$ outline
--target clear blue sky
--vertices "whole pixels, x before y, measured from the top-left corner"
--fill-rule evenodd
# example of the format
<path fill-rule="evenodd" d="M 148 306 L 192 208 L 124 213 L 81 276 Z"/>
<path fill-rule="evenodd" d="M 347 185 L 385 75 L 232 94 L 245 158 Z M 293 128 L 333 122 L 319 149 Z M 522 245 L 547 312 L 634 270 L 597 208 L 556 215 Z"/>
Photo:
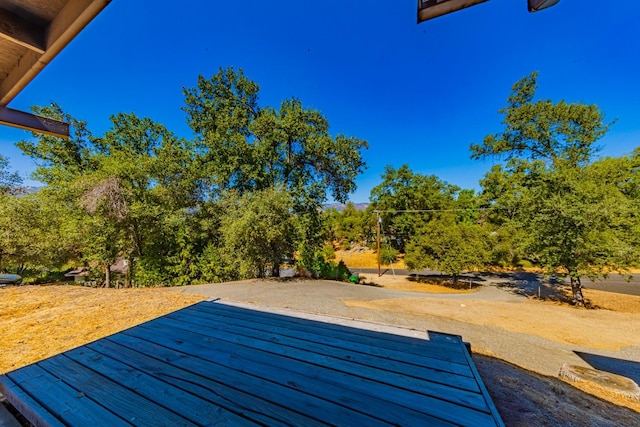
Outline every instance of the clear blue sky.
<path fill-rule="evenodd" d="M 294 0 L 256 1 L 188 0 L 182 2 L 114 0 L 9 106 L 26 110 L 32 105 L 56 101 L 74 116 L 87 120 L 95 135 L 108 130 L 110 114 L 132 112 L 159 121 L 180 136 L 192 137 L 181 108 L 183 103 L 182 88 L 196 85 L 198 73 L 210 78 L 221 66 L 239 67 L 261 85 L 261 105 L 277 105 L 285 98 L 297 96 L 306 106 L 320 110 L 331 122 L 331 132 L 352 135 L 369 141 L 370 149 L 364 153 L 369 168 L 358 180 L 358 191 L 350 198 L 357 202 L 367 201 L 370 189 L 377 184 L 385 166 L 408 164 L 415 172 L 434 174 L 451 183 L 467 188 L 478 188 L 478 181 L 491 166 L 491 161 L 470 161 L 469 144 L 501 129 L 498 111 L 504 104 L 513 83 L 533 70 L 539 71 L 539 97 L 596 104 L 617 124 L 601 142 L 606 156 L 630 153 L 640 142 L 640 5 L 637 1 L 563 0 L 553 8 L 534 14 L 527 13 L 526 0 L 496 0 L 416 25 L 416 0 L 327 1 L 317 2 Z M 12 167 L 27 175 L 34 167 L 12 144 L 30 135 L 22 131 L 0 126 L 0 151 L 10 157 Z"/>

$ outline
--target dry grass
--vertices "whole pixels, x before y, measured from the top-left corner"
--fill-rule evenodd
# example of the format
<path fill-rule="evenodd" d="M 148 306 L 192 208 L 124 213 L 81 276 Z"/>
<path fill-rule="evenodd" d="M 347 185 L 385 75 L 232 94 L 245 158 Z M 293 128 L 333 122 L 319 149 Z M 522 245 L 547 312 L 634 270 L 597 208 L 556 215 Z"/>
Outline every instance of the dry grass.
<path fill-rule="evenodd" d="M 179 309 L 204 299 L 200 296 L 179 294 L 171 289 L 94 289 L 67 285 L 68 286 L 36 286 L 10 287 L 0 290 L 0 373 L 7 372 L 120 331 Z"/>
<path fill-rule="evenodd" d="M 370 249 L 358 248 L 360 249 L 346 251 L 342 250 L 336 250 L 336 261 L 344 261 L 346 265 L 353 269 L 364 268 L 377 268 L 377 254 L 374 250 Z M 403 259 L 400 256 L 398 262 L 393 264 L 393 268 L 398 269 L 406 269 Z M 392 267 L 389 265 L 383 265 L 384 268 Z"/>
<path fill-rule="evenodd" d="M 572 382 L 566 381 L 567 383 L 580 390 L 588 394 L 600 397 L 602 399 L 620 406 L 627 407 L 639 413 L 640 413 L 640 402 L 627 398 L 622 397 L 618 394 L 592 383 L 586 382 Z"/>
<path fill-rule="evenodd" d="M 624 313 L 640 313 L 640 296 L 635 296 L 595 290 L 586 289 L 582 290 L 585 298 L 593 307 Z M 570 291 L 566 292 L 570 295 Z"/>

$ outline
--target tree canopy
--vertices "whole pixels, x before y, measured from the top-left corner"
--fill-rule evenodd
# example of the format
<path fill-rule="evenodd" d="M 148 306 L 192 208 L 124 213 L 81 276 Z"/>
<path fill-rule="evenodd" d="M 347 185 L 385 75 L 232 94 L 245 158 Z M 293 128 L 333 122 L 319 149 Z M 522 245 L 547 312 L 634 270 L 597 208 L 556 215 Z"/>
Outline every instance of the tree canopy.
<path fill-rule="evenodd" d="M 526 159 L 538 159 L 554 163 L 562 160 L 573 166 L 584 165 L 590 162 L 599 149 L 594 143 L 606 134 L 612 123 L 605 123 L 604 116 L 597 106 L 578 103 L 568 103 L 563 100 L 555 103 L 551 100 L 534 100 L 537 87 L 537 72 L 533 72 L 514 84 L 506 106 L 498 111 L 504 116 L 503 122 L 504 130 L 497 134 L 491 134 L 485 137 L 483 143 L 471 145 L 471 157 L 475 159 L 491 156 Z"/>
<path fill-rule="evenodd" d="M 594 279 L 613 271 L 625 271 L 635 263 L 638 220 L 636 213 L 637 198 L 633 184 L 638 171 L 637 154 L 617 159 L 594 159 L 599 149 L 594 143 L 607 132 L 611 124 L 604 123 L 604 116 L 596 106 L 562 101 L 534 100 L 537 74 L 533 73 L 515 84 L 504 108 L 499 111 L 504 115 L 504 129 L 502 133 L 487 136 L 482 145 L 471 145 L 472 159 L 493 155 L 504 156 L 509 162 L 494 167 L 481 183 L 483 187 L 482 199 L 492 210 L 488 217 L 491 222 L 503 230 L 508 228 L 514 246 L 526 257 L 545 268 L 549 274 L 568 275 L 571 281 L 574 303 L 583 305 L 581 277 L 586 276 Z"/>
<path fill-rule="evenodd" d="M 77 230 L 67 236 L 73 239 L 75 250 L 66 261 L 78 265 L 88 265 L 109 287 L 111 266 L 118 259 L 125 258 L 130 266 L 126 283 L 136 285 L 184 284 L 207 280 L 225 280 L 264 274 L 268 266 L 277 274 L 277 264 L 297 250 L 303 263 L 311 264 L 324 243 L 320 206 L 329 196 L 344 201 L 355 188 L 355 178 L 365 167 L 361 154 L 368 144 L 358 138 L 329 134 L 329 121 L 318 111 L 307 108 L 296 98 L 284 100 L 278 108 L 259 105 L 259 86 L 238 69 L 221 69 L 209 79 L 199 76 L 196 88 L 184 88 L 186 120 L 195 133 L 193 140 L 179 138 L 159 122 L 131 113 L 119 113 L 112 115 L 110 128 L 102 135 L 94 135 L 86 122 L 72 116 L 56 104 L 34 108 L 34 113 L 71 123 L 70 139 L 38 134 L 16 145 L 38 164 L 33 177 L 47 186 L 32 197 L 35 204 L 52 197 L 57 221 L 45 228 L 52 241 L 59 240 L 63 230 Z M 7 172 L 5 158 L 0 158 L 0 187 L 16 180 Z M 19 236 L 32 236 L 19 227 L 7 234 L 7 242 L 20 243 Z M 13 257 L 35 262 L 35 258 L 16 246 Z M 30 207 L 20 202 L 21 209 Z"/>

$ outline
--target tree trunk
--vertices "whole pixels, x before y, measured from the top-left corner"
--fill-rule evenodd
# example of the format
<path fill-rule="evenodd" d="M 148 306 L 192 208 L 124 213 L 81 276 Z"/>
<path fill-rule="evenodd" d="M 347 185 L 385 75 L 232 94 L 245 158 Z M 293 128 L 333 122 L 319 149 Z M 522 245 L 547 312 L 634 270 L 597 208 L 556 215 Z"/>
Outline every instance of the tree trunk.
<path fill-rule="evenodd" d="M 572 291 L 573 298 L 573 302 L 576 306 L 583 307 L 585 306 L 584 301 L 584 297 L 582 291 L 582 287 L 580 278 L 575 278 L 571 277 L 570 279 Z"/>
<path fill-rule="evenodd" d="M 133 258 L 128 256 L 127 261 L 127 271 L 126 275 L 125 288 L 131 288 L 133 279 L 132 280 L 133 274 Z"/>
<path fill-rule="evenodd" d="M 274 277 L 279 277 L 280 269 L 280 264 L 274 262 L 273 265 L 271 272 L 271 276 Z"/>
<path fill-rule="evenodd" d="M 105 287 L 108 288 L 110 287 L 111 278 L 110 275 L 110 266 L 108 263 L 105 268 Z"/>

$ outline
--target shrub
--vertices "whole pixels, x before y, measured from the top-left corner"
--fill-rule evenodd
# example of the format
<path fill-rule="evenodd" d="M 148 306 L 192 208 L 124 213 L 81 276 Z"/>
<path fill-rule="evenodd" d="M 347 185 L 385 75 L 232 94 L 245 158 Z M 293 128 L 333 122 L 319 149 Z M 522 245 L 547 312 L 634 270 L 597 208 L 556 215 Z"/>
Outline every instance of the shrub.
<path fill-rule="evenodd" d="M 336 253 L 334 248 L 332 244 L 325 244 L 322 249 L 322 253 L 324 260 L 328 260 L 327 261 L 335 259 Z"/>
<path fill-rule="evenodd" d="M 395 263 L 397 260 L 398 254 L 399 254 L 398 250 L 390 247 L 386 248 L 382 248 L 380 252 L 380 256 L 381 262 L 382 264 L 387 265 Z"/>

